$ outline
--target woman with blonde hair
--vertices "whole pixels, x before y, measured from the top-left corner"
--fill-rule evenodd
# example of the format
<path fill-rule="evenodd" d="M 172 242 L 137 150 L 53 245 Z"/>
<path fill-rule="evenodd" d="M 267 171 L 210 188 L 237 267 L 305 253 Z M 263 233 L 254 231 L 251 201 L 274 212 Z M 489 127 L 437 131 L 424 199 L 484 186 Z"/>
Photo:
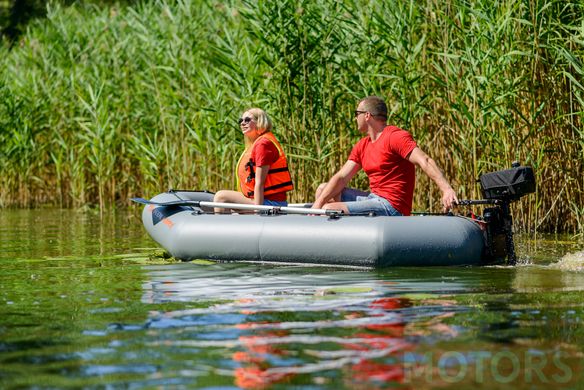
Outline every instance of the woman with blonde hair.
<path fill-rule="evenodd" d="M 214 197 L 214 202 L 282 206 L 287 206 L 287 192 L 293 190 L 293 185 L 289 171 L 286 156 L 280 144 L 272 133 L 272 122 L 266 112 L 258 108 L 251 108 L 244 112 L 239 120 L 239 125 L 244 137 L 245 149 L 236 166 L 236 173 L 239 191 L 223 190 L 218 191 Z M 230 210 L 216 208 L 214 212 L 227 212 Z"/>

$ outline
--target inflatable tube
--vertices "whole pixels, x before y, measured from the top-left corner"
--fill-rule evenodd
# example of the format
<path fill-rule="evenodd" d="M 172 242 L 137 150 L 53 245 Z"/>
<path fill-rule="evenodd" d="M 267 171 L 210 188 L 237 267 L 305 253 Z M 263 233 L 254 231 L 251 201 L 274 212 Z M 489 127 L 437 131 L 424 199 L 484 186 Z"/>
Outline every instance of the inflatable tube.
<path fill-rule="evenodd" d="M 301 263 L 374 267 L 411 266 L 484 265 L 485 236 L 479 222 L 459 216 L 420 216 L 398 217 L 372 216 L 347 216 L 333 217 L 300 215 L 214 214 L 194 206 L 162 206 L 150 204 L 144 207 L 142 217 L 144 225 L 150 236 L 173 256 L 182 260 L 203 259 L 242 261 Z M 166 192 L 151 199 L 161 203 L 180 200 L 213 201 L 211 192 Z"/>

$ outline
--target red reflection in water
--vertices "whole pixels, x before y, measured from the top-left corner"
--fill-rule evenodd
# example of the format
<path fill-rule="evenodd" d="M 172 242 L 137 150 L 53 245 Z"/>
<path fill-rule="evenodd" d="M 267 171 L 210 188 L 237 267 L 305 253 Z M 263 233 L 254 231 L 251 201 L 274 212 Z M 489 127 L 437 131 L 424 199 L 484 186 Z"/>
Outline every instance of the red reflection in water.
<path fill-rule="evenodd" d="M 233 360 L 242 363 L 246 363 L 246 366 L 235 369 L 235 384 L 240 387 L 246 389 L 260 389 L 265 388 L 275 383 L 281 382 L 293 376 L 291 373 L 274 372 L 267 361 L 267 355 L 285 355 L 284 351 L 273 346 L 269 341 L 270 340 L 286 336 L 290 333 L 286 331 L 272 331 L 266 332 L 261 335 L 247 336 L 242 336 L 238 338 L 247 351 L 237 351 L 232 356 Z"/>
<path fill-rule="evenodd" d="M 403 383 L 405 374 L 403 366 L 397 355 L 412 349 L 412 344 L 405 341 L 404 337 L 406 324 L 396 312 L 396 317 L 389 322 L 385 320 L 378 323 L 373 322 L 361 326 L 362 331 L 346 337 L 360 340 L 341 344 L 346 351 L 358 351 L 357 354 L 347 354 L 351 357 L 344 366 L 350 386 L 354 387 L 365 386 L 369 388 L 390 383 Z M 261 389 L 269 387 L 274 384 L 289 381 L 305 367 L 288 367 L 274 368 L 268 361 L 269 356 L 286 356 L 286 351 L 276 347 L 277 339 L 289 336 L 290 332 L 283 330 L 262 332 L 260 328 L 255 330 L 262 333 L 251 336 L 243 336 L 239 338 L 246 351 L 237 351 L 232 356 L 233 360 L 245 366 L 235 369 L 235 385 L 245 389 Z M 386 311 L 392 311 L 411 306 L 411 301 L 403 298 L 379 298 L 369 303 L 369 307 L 378 313 L 351 312 L 344 316 L 348 319 L 358 318 L 368 314 L 371 318 L 387 316 Z M 266 322 L 256 323 L 250 322 L 236 326 L 240 329 L 253 329 L 260 325 L 265 325 Z M 396 356 L 395 363 L 388 364 L 378 360 L 385 360 L 392 355 Z M 366 356 L 359 360 L 359 354 Z M 277 322 L 271 325 L 277 326 Z"/>
<path fill-rule="evenodd" d="M 248 367 L 243 367 L 235 369 L 235 385 L 245 389 L 261 389 L 269 387 L 273 384 L 281 382 L 293 375 L 289 373 L 276 373 L 268 371 L 267 369 L 255 366 Z"/>
<path fill-rule="evenodd" d="M 359 383 L 367 382 L 367 388 L 373 388 L 374 384 L 385 385 L 389 382 L 403 383 L 405 376 L 404 367 L 396 355 L 412 349 L 413 345 L 404 340 L 406 322 L 402 322 L 398 316 L 395 322 L 387 323 L 374 323 L 365 325 L 361 327 L 369 332 L 365 333 L 358 333 L 353 336 L 364 340 L 358 343 L 344 344 L 345 348 L 365 352 L 383 350 L 387 350 L 386 354 L 378 358 L 386 359 L 390 356 L 396 356 L 396 363 L 391 364 L 379 362 L 373 359 L 364 358 L 349 367 L 351 385 L 355 386 Z M 373 301 L 368 305 L 371 309 L 387 311 L 395 310 L 411 306 L 410 300 L 402 298 L 380 298 Z M 384 316 L 384 313 L 370 314 L 371 317 Z"/>
<path fill-rule="evenodd" d="M 352 379 L 358 381 L 367 382 L 371 381 L 378 382 L 394 382 L 403 383 L 404 377 L 404 371 L 402 366 L 397 364 L 393 365 L 383 364 L 368 360 L 363 360 L 352 366 L 351 365 Z"/>

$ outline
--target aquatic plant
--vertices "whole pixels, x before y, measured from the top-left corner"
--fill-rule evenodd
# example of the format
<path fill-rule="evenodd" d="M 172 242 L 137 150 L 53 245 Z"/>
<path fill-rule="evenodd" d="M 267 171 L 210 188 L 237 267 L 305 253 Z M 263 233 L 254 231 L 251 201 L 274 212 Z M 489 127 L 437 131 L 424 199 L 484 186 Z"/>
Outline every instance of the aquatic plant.
<path fill-rule="evenodd" d="M 374 93 L 385 97 L 390 105 L 391 122 L 411 131 L 421 147 L 436 159 L 463 199 L 481 197 L 474 181 L 480 173 L 509 167 L 513 159 L 534 167 L 538 182 L 537 193 L 515 205 L 518 225 L 525 229 L 544 231 L 584 231 L 584 184 L 583 77 L 584 7 L 579 1 L 542 0 L 502 1 L 473 0 L 384 2 L 377 0 L 310 1 L 304 0 L 246 1 L 160 0 L 129 6 L 49 6 L 46 20 L 33 23 L 17 44 L 0 46 L 0 206 L 30 206 L 48 203 L 67 207 L 94 204 L 104 208 L 115 204 L 127 206 L 129 196 L 150 196 L 168 188 L 218 189 L 235 187 L 233 167 L 243 144 L 235 119 L 248 106 L 261 106 L 273 116 L 276 132 L 289 153 L 296 187 L 292 201 L 310 200 L 317 185 L 341 167 L 358 135 L 351 113 L 360 98 Z M 440 193 L 424 175 L 418 175 L 414 209 L 439 210 Z M 351 184 L 366 187 L 366 178 L 362 174 Z"/>

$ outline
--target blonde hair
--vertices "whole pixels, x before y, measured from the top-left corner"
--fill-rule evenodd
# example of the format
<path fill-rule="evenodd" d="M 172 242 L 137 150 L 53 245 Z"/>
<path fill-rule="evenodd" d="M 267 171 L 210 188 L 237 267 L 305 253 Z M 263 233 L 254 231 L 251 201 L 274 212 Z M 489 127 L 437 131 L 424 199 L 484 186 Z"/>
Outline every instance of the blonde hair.
<path fill-rule="evenodd" d="M 259 134 L 261 134 L 272 131 L 272 122 L 270 118 L 267 113 L 263 110 L 259 108 L 251 108 L 244 111 L 244 112 L 248 112 L 252 115 L 254 120 L 256 124 L 256 128 L 259 130 Z M 244 136 L 244 145 L 246 150 L 253 145 L 252 141 L 248 136 Z"/>
<path fill-rule="evenodd" d="M 263 110 L 259 108 L 251 108 L 245 111 L 251 113 L 256 123 L 256 127 L 260 130 L 263 130 L 263 132 L 267 132 L 272 131 L 272 122 L 270 118 L 267 113 Z"/>

